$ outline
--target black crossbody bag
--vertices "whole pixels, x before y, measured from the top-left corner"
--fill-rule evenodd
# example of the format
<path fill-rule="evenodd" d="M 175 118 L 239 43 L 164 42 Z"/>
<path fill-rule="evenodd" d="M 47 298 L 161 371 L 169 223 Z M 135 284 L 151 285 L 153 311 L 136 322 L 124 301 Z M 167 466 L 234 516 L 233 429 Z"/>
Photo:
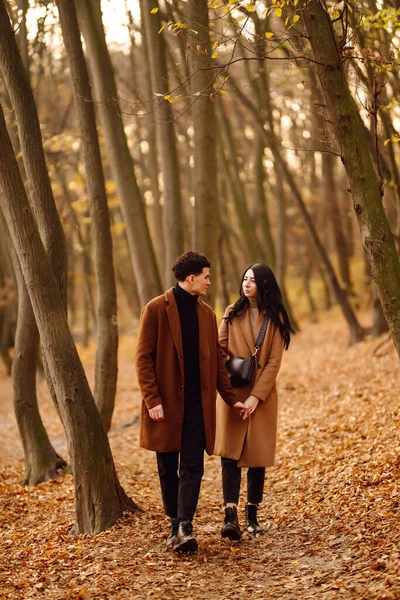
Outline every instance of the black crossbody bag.
<path fill-rule="evenodd" d="M 238 388 L 251 384 L 252 375 L 254 368 L 258 351 L 264 339 L 269 319 L 268 315 L 265 315 L 255 345 L 255 350 L 251 357 L 244 358 L 242 357 L 234 356 L 227 360 L 225 364 L 230 380 L 232 386 Z"/>

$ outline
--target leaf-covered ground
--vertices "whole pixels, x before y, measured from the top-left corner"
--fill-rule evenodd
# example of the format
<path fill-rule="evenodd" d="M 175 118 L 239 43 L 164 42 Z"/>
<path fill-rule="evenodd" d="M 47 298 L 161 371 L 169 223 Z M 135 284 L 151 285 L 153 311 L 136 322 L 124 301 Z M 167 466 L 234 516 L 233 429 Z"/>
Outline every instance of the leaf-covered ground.
<path fill-rule="evenodd" d="M 304 326 L 285 355 L 279 380 L 280 404 L 279 446 L 276 467 L 268 470 L 260 521 L 268 528 L 265 535 L 253 539 L 246 535 L 234 546 L 220 539 L 222 513 L 219 459 L 208 457 L 195 526 L 200 549 L 194 556 L 176 556 L 166 548 L 167 519 L 163 516 L 153 454 L 137 448 L 139 397 L 132 366 L 133 340 L 125 337 L 120 344 L 120 375 L 117 404 L 110 440 L 120 478 L 127 492 L 147 511 L 142 514 L 132 515 L 101 535 L 69 537 L 67 533 L 74 519 L 72 477 L 29 488 L 19 486 L 23 471 L 22 452 L 12 411 L 12 387 L 8 378 L 0 380 L 0 433 L 2 438 L 0 488 L 0 599 L 43 598 L 54 600 L 67 598 L 98 599 L 258 599 L 400 599 L 400 446 L 399 435 L 400 363 L 391 343 L 382 338 L 347 347 L 347 329 L 339 320 Z M 63 434 L 43 385 L 39 388 L 43 417 L 56 449 L 66 456 Z M 89 374 L 93 367 L 91 354 L 82 352 Z M 244 498 L 242 494 L 240 514 L 242 522 Z"/>

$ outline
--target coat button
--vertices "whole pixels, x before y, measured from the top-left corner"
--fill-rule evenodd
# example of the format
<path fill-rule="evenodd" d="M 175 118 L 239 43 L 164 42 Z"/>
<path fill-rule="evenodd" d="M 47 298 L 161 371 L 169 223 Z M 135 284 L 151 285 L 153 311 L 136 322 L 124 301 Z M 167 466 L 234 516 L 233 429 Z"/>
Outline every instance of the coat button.
<path fill-rule="evenodd" d="M 261 364 L 258 364 L 257 367 L 259 370 L 261 368 Z"/>
<path fill-rule="evenodd" d="M 183 384 L 180 384 L 180 389 L 182 390 L 184 388 Z"/>

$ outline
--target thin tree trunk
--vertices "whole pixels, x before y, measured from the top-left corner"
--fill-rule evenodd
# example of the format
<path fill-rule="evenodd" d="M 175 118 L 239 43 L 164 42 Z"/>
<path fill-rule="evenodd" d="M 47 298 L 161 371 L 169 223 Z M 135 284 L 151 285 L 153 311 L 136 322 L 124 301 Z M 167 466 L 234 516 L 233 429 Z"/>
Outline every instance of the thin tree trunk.
<path fill-rule="evenodd" d="M 284 286 L 284 280 L 286 256 L 285 198 L 280 176 L 276 171 L 277 189 L 277 229 L 274 244 L 266 202 L 264 186 L 265 168 L 263 163 L 265 144 L 264 138 L 260 131 L 256 129 L 255 134 L 256 143 L 255 161 L 256 193 L 259 210 L 257 216 L 261 223 L 262 231 L 262 243 L 266 245 L 266 256 L 269 264 L 274 271 L 280 286 Z M 254 22 L 256 34 L 254 42 L 256 55 L 260 59 L 254 63 L 254 74 L 248 69 L 247 76 L 255 96 L 260 114 L 266 121 L 270 131 L 274 133 L 274 123 L 270 91 L 270 81 L 268 67 L 268 61 L 264 60 L 266 49 L 266 41 L 265 34 L 269 26 L 269 18 L 260 19 L 256 11 L 250 15 Z"/>
<path fill-rule="evenodd" d="M 240 171 L 240 167 L 237 158 L 231 126 L 221 100 L 217 95 L 216 99 L 218 110 L 221 129 L 224 134 L 224 145 L 227 151 L 227 156 L 222 151 L 222 158 L 225 164 L 226 170 L 230 177 L 237 216 L 240 224 L 241 232 L 244 238 L 248 253 L 247 260 L 248 263 L 260 262 L 263 253 L 258 239 L 256 235 L 256 229 L 248 209 L 244 187 L 239 175 Z"/>
<path fill-rule="evenodd" d="M 377 337 L 383 333 L 387 332 L 390 329 L 384 315 L 381 303 L 379 298 L 375 284 L 372 281 L 372 321 L 371 334 L 373 337 Z"/>
<path fill-rule="evenodd" d="M 236 92 L 245 106 L 247 106 L 255 119 L 257 125 L 264 136 L 265 140 L 273 155 L 275 161 L 279 166 L 282 173 L 291 189 L 294 198 L 297 204 L 307 230 L 319 256 L 325 272 L 339 305 L 348 324 L 350 332 L 350 342 L 355 343 L 359 341 L 363 338 L 364 331 L 359 323 L 352 307 L 344 291 L 340 285 L 331 262 L 318 234 L 302 196 L 300 191 L 285 159 L 281 154 L 276 139 L 269 132 L 264 129 L 264 124 L 258 113 L 257 109 L 251 101 L 236 87 Z"/>
<path fill-rule="evenodd" d="M 59 216 L 55 205 L 45 159 L 38 114 L 26 71 L 21 58 L 5 5 L 4 0 L 0 0 L 0 66 L 14 111 L 18 129 L 19 139 L 27 181 L 31 206 L 35 219 L 55 277 L 58 283 L 59 293 L 66 308 L 67 276 L 67 259 L 64 234 Z M 46 377 L 53 400 L 56 406 L 58 401 L 50 377 Z M 45 358 L 43 364 L 46 375 L 47 373 Z"/>
<path fill-rule="evenodd" d="M 42 342 L 42 347 L 58 400 L 74 470 L 76 522 L 75 532 L 97 533 L 112 525 L 126 510 L 135 511 L 138 507 L 124 492 L 118 480 L 107 436 L 105 432 L 69 329 L 65 309 L 59 294 L 58 286 L 32 215 L 7 132 L 3 113 L 0 106 L 0 205 L 12 237 L 32 306 Z"/>
<path fill-rule="evenodd" d="M 126 227 L 127 237 L 134 274 L 138 289 L 141 304 L 143 305 L 162 291 L 161 284 L 147 222 L 143 203 L 135 175 L 133 161 L 130 154 L 120 110 L 113 68 L 106 43 L 99 0 L 80 0 L 76 6 L 78 12 L 79 24 L 84 36 L 89 57 L 89 66 L 94 89 L 94 100 L 97 104 L 104 132 L 112 173 L 117 187 L 121 209 Z"/>
<path fill-rule="evenodd" d="M 22 62 L 3 0 L 0 0 L 0 65 L 15 114 L 32 208 L 42 240 L 47 252 L 55 275 L 59 283 L 60 292 L 66 306 L 66 284 L 67 260 L 64 235 L 60 219 L 55 205 L 43 149 L 39 120 L 34 99 L 25 68 Z"/>
<path fill-rule="evenodd" d="M 29 79 L 30 64 L 31 60 L 29 54 L 29 47 L 27 31 L 27 25 L 26 20 L 27 14 L 29 7 L 29 0 L 18 0 L 18 7 L 19 11 L 18 18 L 18 44 L 22 60 L 27 74 Z"/>
<path fill-rule="evenodd" d="M 33 486 L 45 481 L 58 478 L 66 462 L 58 456 L 51 443 L 41 418 L 39 410 L 36 389 L 36 376 L 39 342 L 39 335 L 26 286 L 7 226 L 0 210 L 0 228 L 2 236 L 9 248 L 18 290 L 18 315 L 14 346 L 14 353 L 12 365 L 12 371 L 14 395 L 14 408 L 24 453 L 24 471 L 23 485 Z"/>
<path fill-rule="evenodd" d="M 141 19 L 147 48 L 152 93 L 156 96 L 154 114 L 156 122 L 156 127 L 160 166 L 163 179 L 163 224 L 165 251 L 164 273 L 166 286 L 174 283 L 174 277 L 170 267 L 183 250 L 184 239 L 181 196 L 180 175 L 176 143 L 173 111 L 169 100 L 163 97 L 169 93 L 167 64 L 165 55 L 166 49 L 163 34 L 159 32 L 161 25 L 159 14 L 158 0 L 140 0 Z"/>
<path fill-rule="evenodd" d="M 334 170 L 335 164 L 335 158 L 332 154 L 326 153 L 322 153 L 323 196 L 325 200 L 325 204 L 327 209 L 327 214 L 332 227 L 335 245 L 335 250 L 338 257 L 339 267 L 342 280 L 348 292 L 351 291 L 352 285 L 350 275 L 350 269 L 348 257 L 347 242 L 343 231 L 340 214 L 340 210 L 337 199 L 335 176 Z"/>
<path fill-rule="evenodd" d="M 75 6 L 72 0 L 56 0 L 64 42 L 68 56 L 79 124 L 86 172 L 86 179 L 90 204 L 91 230 L 94 247 L 94 260 L 97 289 L 97 318 L 95 379 L 94 396 L 105 430 L 109 430 L 114 409 L 118 367 L 117 361 L 118 345 L 116 285 L 113 261 L 113 253 L 109 213 L 99 144 L 96 126 L 96 120 L 86 64 L 82 48 Z"/>
<path fill-rule="evenodd" d="M 263 162 L 265 146 L 261 136 L 257 130 L 254 145 L 255 177 L 255 197 L 256 219 L 257 229 L 261 243 L 264 249 L 266 261 L 274 271 L 276 268 L 276 254 L 274 240 L 272 234 L 268 212 L 266 208 L 266 200 L 264 187 L 265 169 Z"/>
<path fill-rule="evenodd" d="M 214 72 L 206 69 L 212 60 L 212 44 L 210 40 L 210 32 L 208 8 L 208 0 L 189 0 L 189 27 L 197 33 L 194 41 L 190 43 L 191 47 L 191 62 L 192 72 L 190 80 L 190 90 L 193 104 L 191 110 L 193 118 L 194 136 L 194 196 L 195 200 L 194 213 L 195 217 L 194 230 L 194 246 L 197 251 L 207 255 L 212 265 L 217 266 L 219 227 L 218 217 L 215 213 L 218 201 L 217 192 L 218 187 L 217 178 L 217 125 L 212 85 L 214 77 Z M 211 286 L 210 304 L 214 305 L 216 286 Z"/>
<path fill-rule="evenodd" d="M 305 290 L 309 306 L 310 314 L 310 321 L 315 323 L 318 322 L 318 314 L 315 302 L 312 293 L 310 283 L 311 274 L 312 270 L 312 260 L 308 260 L 308 266 L 306 263 L 306 254 L 304 251 L 304 247 L 297 236 L 295 236 L 298 255 Z"/>
<path fill-rule="evenodd" d="M 159 172 L 156 130 L 153 115 L 151 111 L 147 111 L 145 118 L 146 138 L 149 148 L 145 158 L 153 201 L 153 204 L 146 209 L 151 216 L 151 233 L 157 261 L 158 268 L 163 286 L 165 286 L 164 277 L 164 268 L 165 246 L 163 231 L 163 221 L 161 199 L 158 177 Z M 140 64 L 143 71 L 143 77 L 150 96 L 153 96 L 152 92 L 147 47 L 146 41 L 143 39 L 140 47 L 142 54 L 140 57 L 138 52 L 139 48 L 135 43 L 134 20 L 131 12 L 126 6 L 129 24 L 128 26 L 131 44 L 130 51 L 133 80 L 131 88 L 135 96 L 140 103 L 141 99 L 140 90 L 135 76 L 136 72 L 136 65 Z"/>
<path fill-rule="evenodd" d="M 90 252 L 88 241 L 89 235 L 83 235 L 82 228 L 77 215 L 72 205 L 71 199 L 63 169 L 60 165 L 56 164 L 55 170 L 59 180 L 64 199 L 71 221 L 74 233 L 76 234 L 80 250 L 82 265 L 82 276 L 87 304 L 87 311 L 90 319 L 93 332 L 96 332 L 97 326 L 97 322 L 95 304 L 93 296 L 91 281 L 92 273 L 92 268 Z"/>
<path fill-rule="evenodd" d="M 301 4 L 303 8 L 302 15 L 316 63 L 315 67 L 319 79 L 327 116 L 340 144 L 343 163 L 347 171 L 352 192 L 353 206 L 357 216 L 364 248 L 368 262 L 397 351 L 400 357 L 400 263 L 393 238 L 382 203 L 380 184 L 376 175 L 370 153 L 364 127 L 354 99 L 351 94 L 344 70 L 342 58 L 331 20 L 322 4 L 313 0 L 306 3 L 302 0 Z"/>

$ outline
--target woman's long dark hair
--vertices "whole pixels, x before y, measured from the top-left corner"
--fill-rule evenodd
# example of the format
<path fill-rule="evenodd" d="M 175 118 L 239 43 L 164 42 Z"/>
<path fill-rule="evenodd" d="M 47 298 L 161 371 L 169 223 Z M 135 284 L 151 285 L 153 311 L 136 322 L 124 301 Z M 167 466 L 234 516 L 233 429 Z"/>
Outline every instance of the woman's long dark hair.
<path fill-rule="evenodd" d="M 257 263 L 251 265 L 246 268 L 241 279 L 240 296 L 233 306 L 230 312 L 226 318 L 227 323 L 231 322 L 233 317 L 238 317 L 244 314 L 249 306 L 249 300 L 244 294 L 242 286 L 245 275 L 249 269 L 253 270 L 255 282 L 257 286 L 257 304 L 260 313 L 266 311 L 272 321 L 279 329 L 282 337 L 285 343 L 285 349 L 288 349 L 290 342 L 291 334 L 294 334 L 287 312 L 283 304 L 281 291 L 271 268 L 264 264 Z"/>

